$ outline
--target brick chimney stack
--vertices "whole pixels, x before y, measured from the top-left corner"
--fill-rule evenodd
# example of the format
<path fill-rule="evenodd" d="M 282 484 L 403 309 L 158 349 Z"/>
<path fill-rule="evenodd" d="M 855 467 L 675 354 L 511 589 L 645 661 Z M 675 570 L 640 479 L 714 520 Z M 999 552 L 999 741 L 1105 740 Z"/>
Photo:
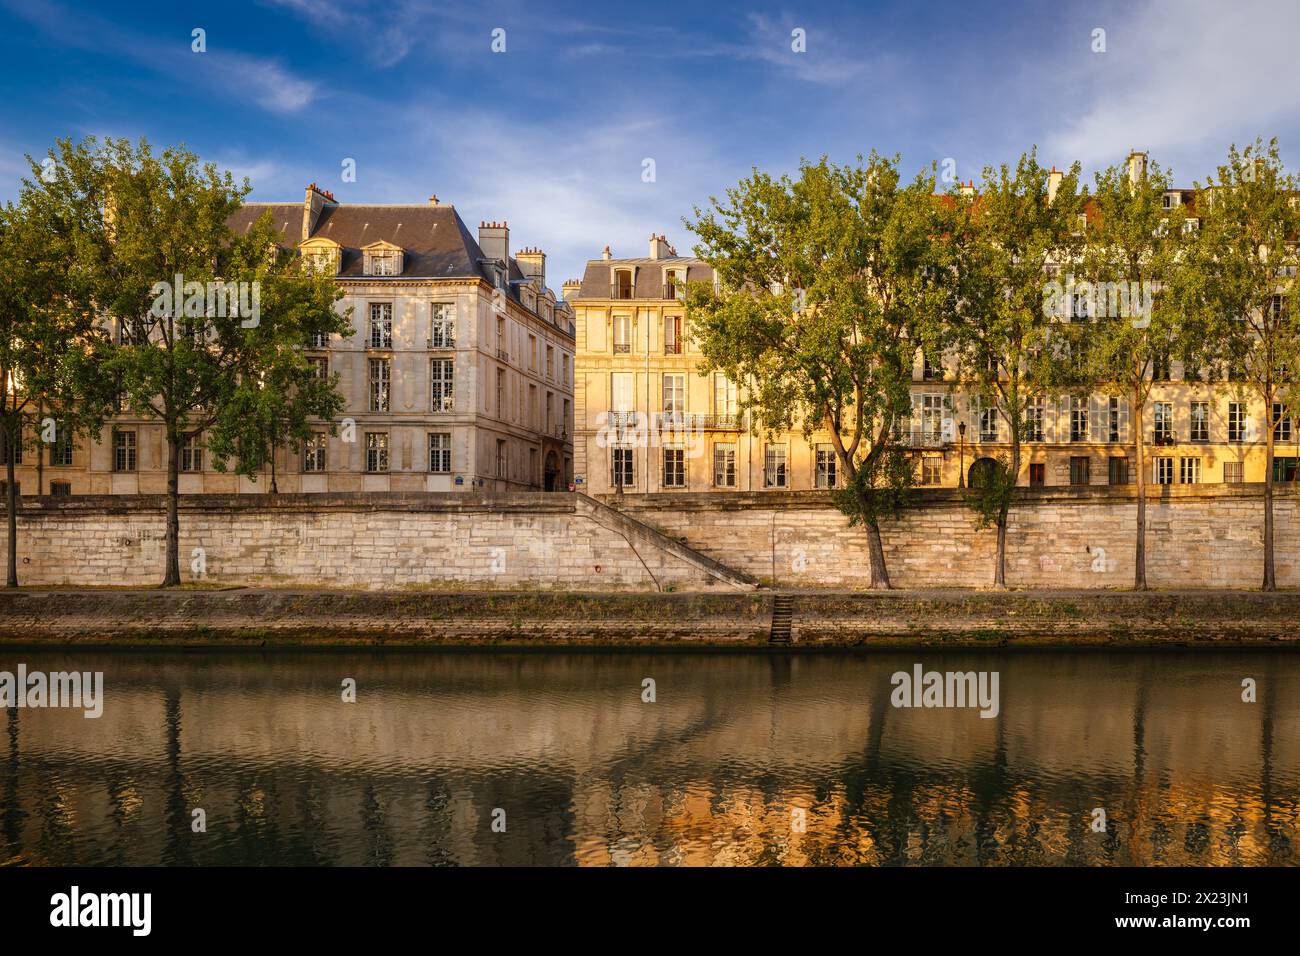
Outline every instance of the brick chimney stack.
<path fill-rule="evenodd" d="M 321 212 L 326 205 L 335 205 L 336 201 L 331 192 L 319 188 L 313 181 L 306 189 L 301 234 L 301 242 L 309 239 L 319 219 Z"/>
<path fill-rule="evenodd" d="M 507 222 L 491 222 L 481 221 L 478 234 L 478 244 L 486 257 L 500 260 L 508 265 L 510 255 L 509 250 L 509 230 Z"/>

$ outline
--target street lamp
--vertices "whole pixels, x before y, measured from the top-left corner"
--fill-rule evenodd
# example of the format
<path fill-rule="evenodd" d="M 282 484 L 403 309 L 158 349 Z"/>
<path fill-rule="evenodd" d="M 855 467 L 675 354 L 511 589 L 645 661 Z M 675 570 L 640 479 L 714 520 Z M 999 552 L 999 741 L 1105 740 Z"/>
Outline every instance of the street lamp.
<path fill-rule="evenodd" d="M 959 488 L 964 490 L 965 486 L 964 455 L 964 441 L 966 430 L 966 423 L 962 421 L 958 423 L 959 441 Z"/>

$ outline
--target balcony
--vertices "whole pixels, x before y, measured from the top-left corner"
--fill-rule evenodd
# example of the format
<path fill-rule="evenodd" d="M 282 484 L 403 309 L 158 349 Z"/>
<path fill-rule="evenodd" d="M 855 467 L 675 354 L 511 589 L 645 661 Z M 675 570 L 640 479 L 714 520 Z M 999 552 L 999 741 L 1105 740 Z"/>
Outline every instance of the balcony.
<path fill-rule="evenodd" d="M 663 354 L 668 355 L 678 355 L 682 354 L 682 344 L 679 342 L 666 342 L 663 347 Z"/>
<path fill-rule="evenodd" d="M 454 338 L 448 337 L 439 337 L 441 338 L 428 337 L 426 340 L 426 348 L 431 349 L 454 349 L 456 346 Z"/>

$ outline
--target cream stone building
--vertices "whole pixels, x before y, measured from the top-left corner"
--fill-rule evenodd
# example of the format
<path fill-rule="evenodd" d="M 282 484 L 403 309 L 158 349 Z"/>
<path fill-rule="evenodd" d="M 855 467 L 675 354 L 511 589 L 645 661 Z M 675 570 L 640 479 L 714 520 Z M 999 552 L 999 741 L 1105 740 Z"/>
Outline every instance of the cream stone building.
<path fill-rule="evenodd" d="M 337 436 L 323 425 L 303 448 L 282 448 L 276 454 L 276 483 L 281 492 L 519 490 L 564 490 L 571 481 L 574 347 L 573 310 L 546 287 L 545 253 L 533 247 L 512 252 L 507 223 L 483 222 L 475 238 L 452 205 L 436 200 L 414 205 L 343 204 L 313 183 L 301 203 L 248 203 L 232 218 L 232 228 L 243 231 L 268 211 L 284 244 L 335 275 L 344 295 L 338 308 L 352 310 L 353 336 L 312 342 L 309 355 L 324 374 L 337 373 L 345 404 Z M 166 443 L 159 423 L 122 414 L 106 427 L 100 441 L 26 451 L 17 473 L 21 491 L 29 494 L 162 493 L 166 491 Z M 270 473 L 255 481 L 216 471 L 200 439 L 181 454 L 180 492 L 265 492 Z"/>
<path fill-rule="evenodd" d="M 573 304 L 577 332 L 575 482 L 590 494 L 823 489 L 838 485 L 838 463 L 828 434 L 814 432 L 808 441 L 800 431 L 767 435 L 740 414 L 737 387 L 720 374 L 701 375 L 702 356 L 691 344 L 680 294 L 680 281 L 712 281 L 712 270 L 701 260 L 678 255 L 662 236 L 652 236 L 647 257 L 613 258 L 609 251 L 588 263 L 582 282 L 565 283 L 565 297 Z M 1161 364 L 1144 418 L 1146 479 L 1154 485 L 1264 481 L 1267 412 L 1242 381 L 1207 382 L 1174 361 Z M 1045 397 L 1030 409 L 1030 436 L 1023 446 L 1019 484 L 1033 486 L 1129 484 L 1135 480 L 1132 420 L 1128 399 L 1100 392 Z M 1010 457 L 1007 423 L 955 379 L 950 362 L 930 362 L 918 352 L 913 370 L 912 415 L 901 424 L 901 439 L 914 453 L 917 482 L 931 486 L 958 486 L 991 460 Z M 1275 408 L 1275 477 L 1289 481 L 1300 476 L 1300 427 Z M 1169 204 L 1194 201 L 1192 190 L 1170 190 Z"/>

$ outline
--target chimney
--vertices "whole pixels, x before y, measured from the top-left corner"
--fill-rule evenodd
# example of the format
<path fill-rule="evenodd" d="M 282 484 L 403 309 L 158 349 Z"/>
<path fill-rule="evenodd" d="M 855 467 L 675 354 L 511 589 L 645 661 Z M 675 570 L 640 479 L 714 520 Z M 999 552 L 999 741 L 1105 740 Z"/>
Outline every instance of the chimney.
<path fill-rule="evenodd" d="M 508 223 L 504 221 L 500 223 L 481 221 L 478 234 L 478 244 L 486 257 L 500 260 L 509 267 L 509 234 Z"/>
<path fill-rule="evenodd" d="M 664 235 L 657 235 L 651 234 L 649 242 L 649 258 L 656 260 L 669 257 L 675 255 L 675 251 L 668 243 Z"/>
<path fill-rule="evenodd" d="M 971 197 L 975 196 L 974 182 L 972 178 L 969 182 L 961 183 L 959 190 L 960 194 L 965 197 Z"/>
<path fill-rule="evenodd" d="M 1136 186 L 1146 178 L 1148 153 L 1132 150 L 1127 159 L 1127 168 L 1131 186 Z"/>
<path fill-rule="evenodd" d="M 546 254 L 539 249 L 527 247 L 517 252 L 515 256 L 519 269 L 525 278 L 537 280 L 538 289 L 545 289 L 545 270 Z"/>
<path fill-rule="evenodd" d="M 336 204 L 335 197 L 328 191 L 321 189 L 313 181 L 306 189 L 302 225 L 301 242 L 309 239 L 318 222 L 320 214 L 326 204 L 332 205 Z"/>
<path fill-rule="evenodd" d="M 565 302 L 571 302 L 579 296 L 581 287 L 581 281 L 576 279 L 565 280 L 562 286 L 562 297 Z"/>
<path fill-rule="evenodd" d="M 1063 173 L 1054 166 L 1050 170 L 1047 184 L 1048 196 L 1048 203 L 1052 204 L 1063 180 Z"/>
<path fill-rule="evenodd" d="M 607 261 L 611 259 L 611 250 L 609 245 L 606 245 L 603 250 L 602 259 Z"/>

